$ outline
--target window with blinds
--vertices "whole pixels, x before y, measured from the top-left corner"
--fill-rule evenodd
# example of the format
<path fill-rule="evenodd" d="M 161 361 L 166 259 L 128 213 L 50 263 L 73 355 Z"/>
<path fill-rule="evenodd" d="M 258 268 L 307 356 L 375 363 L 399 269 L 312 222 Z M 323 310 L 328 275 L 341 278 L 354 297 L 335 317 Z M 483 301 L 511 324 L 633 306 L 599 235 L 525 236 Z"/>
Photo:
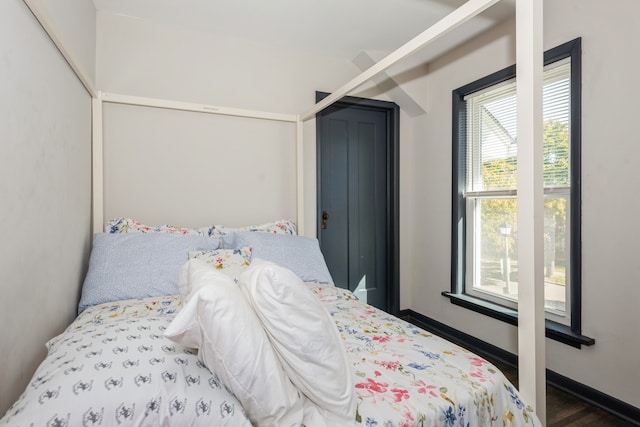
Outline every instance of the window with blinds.
<path fill-rule="evenodd" d="M 517 124 L 516 87 L 515 78 L 494 87 L 466 96 L 467 136 L 469 142 L 467 154 L 467 180 L 466 191 L 471 193 L 485 191 L 517 190 L 517 141 L 516 128 Z M 566 187 L 570 186 L 570 157 L 569 134 L 571 79 L 570 61 L 565 59 L 545 69 L 543 83 L 544 161 L 544 185 L 549 188 Z"/>
<path fill-rule="evenodd" d="M 518 148 L 515 65 L 454 91 L 454 155 L 453 256 L 452 293 L 465 295 L 517 310 L 518 286 L 518 267 L 517 190 L 518 176 L 517 153 Z M 545 54 L 545 66 L 543 70 L 543 121 L 544 255 L 545 307 L 548 319 L 569 326 L 576 318 L 571 314 L 573 291 L 580 283 L 573 280 L 576 272 L 572 264 L 579 250 L 573 235 L 579 230 L 579 207 L 578 192 L 574 187 L 580 183 L 573 175 L 579 170 L 579 156 L 575 155 L 574 147 L 579 147 L 579 135 L 573 135 L 574 126 L 572 119 L 579 110 L 576 93 L 579 88 L 579 70 L 572 70 L 576 63 L 571 56 L 579 53 L 579 42 L 572 41 Z"/>

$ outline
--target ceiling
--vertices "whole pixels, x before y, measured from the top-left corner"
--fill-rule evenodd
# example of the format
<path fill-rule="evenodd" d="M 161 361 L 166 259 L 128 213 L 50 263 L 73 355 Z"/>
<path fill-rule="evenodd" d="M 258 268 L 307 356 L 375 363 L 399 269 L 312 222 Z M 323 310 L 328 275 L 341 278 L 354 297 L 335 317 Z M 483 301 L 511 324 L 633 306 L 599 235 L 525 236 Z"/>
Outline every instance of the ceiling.
<path fill-rule="evenodd" d="M 93 0 L 98 12 L 120 14 L 175 25 L 228 37 L 258 41 L 288 49 L 300 49 L 320 55 L 329 55 L 351 59 L 364 51 L 380 56 L 391 52 L 464 3 L 466 0 Z M 470 21 L 423 49 L 419 54 L 422 61 L 427 61 L 436 57 L 452 47 L 513 16 L 515 9 L 515 0 L 503 0 Z"/>

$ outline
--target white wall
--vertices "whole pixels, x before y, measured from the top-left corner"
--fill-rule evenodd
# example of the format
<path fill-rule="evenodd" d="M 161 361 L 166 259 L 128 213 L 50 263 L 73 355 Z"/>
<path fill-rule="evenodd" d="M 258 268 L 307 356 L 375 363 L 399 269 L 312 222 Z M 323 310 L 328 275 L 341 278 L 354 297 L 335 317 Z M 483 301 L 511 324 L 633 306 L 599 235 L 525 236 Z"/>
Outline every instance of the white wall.
<path fill-rule="evenodd" d="M 279 122 L 222 116 L 218 115 L 114 104 L 104 104 L 104 115 L 105 214 L 105 218 L 132 217 L 150 224 L 177 224 L 181 226 L 196 226 L 218 224 L 237 226 L 261 223 L 280 218 L 295 218 L 296 211 L 295 200 L 296 188 L 295 165 L 295 123 Z"/>
<path fill-rule="evenodd" d="M 0 415 L 16 400 L 45 354 L 45 342 L 62 331 L 75 316 L 80 286 L 87 259 L 90 233 L 91 145 L 90 97 L 24 3 L 19 0 L 0 1 L 0 136 L 0 272 L 0 289 L 3 305 L 0 315 L 0 362 Z"/>
<path fill-rule="evenodd" d="M 67 49 L 73 54 L 77 64 L 91 81 L 95 83 L 96 23 L 96 10 L 92 1 L 82 0 L 40 0 L 46 10 L 51 22 L 59 32 Z"/>
<path fill-rule="evenodd" d="M 244 40 L 224 38 L 176 26 L 113 14 L 102 12 L 98 14 L 97 57 L 97 85 L 103 91 L 250 109 L 294 114 L 310 108 L 315 103 L 315 90 L 331 91 L 360 72 L 355 66 L 346 61 L 327 57 L 317 57 L 303 51 L 295 51 Z"/>
<path fill-rule="evenodd" d="M 614 5 L 594 0 L 552 0 L 544 3 L 545 32 L 543 45 L 547 49 L 581 36 L 583 47 L 582 159 L 583 303 L 583 333 L 596 339 L 596 345 L 579 350 L 547 339 L 547 368 L 640 408 L 640 395 L 637 391 L 640 375 L 637 365 L 640 355 L 640 320 L 636 306 L 640 298 L 640 263 L 636 261 L 638 235 L 633 224 L 640 213 L 640 201 L 634 196 L 639 180 L 635 159 L 640 153 L 640 145 L 635 137 L 636 117 L 640 111 L 634 101 L 640 94 L 634 71 L 640 66 L 638 56 L 640 36 L 636 18 L 640 12 L 640 3 L 634 0 L 619 0 Z M 414 186 L 423 185 L 423 190 L 415 192 L 414 228 L 416 235 L 412 253 L 421 260 L 403 279 L 412 281 L 412 298 L 406 307 L 512 352 L 517 353 L 517 333 L 514 327 L 451 304 L 439 293 L 450 288 L 451 186 L 434 177 L 451 177 L 451 91 L 515 62 L 514 24 L 510 21 L 430 64 L 428 74 L 428 116 L 415 122 L 424 141 L 413 146 L 412 166 Z"/>
<path fill-rule="evenodd" d="M 97 55 L 97 83 L 101 91 L 282 113 L 297 114 L 314 106 L 316 90 L 332 91 L 360 71 L 348 61 L 313 56 L 301 51 L 293 51 L 236 39 L 222 39 L 209 34 L 169 25 L 101 12 L 98 16 Z M 237 185 L 243 185 L 257 176 L 239 174 L 249 167 L 246 151 L 249 143 L 262 159 L 260 174 L 264 183 L 289 181 L 274 193 L 257 187 L 251 203 L 260 209 L 247 210 L 244 217 L 237 217 L 238 203 L 248 203 L 251 197 L 222 190 L 216 200 L 211 198 L 196 215 L 174 206 L 155 213 L 140 210 L 140 221 L 190 223 L 206 219 L 208 223 L 234 222 L 238 225 L 272 220 L 278 209 L 286 216 L 295 218 L 295 126 L 221 116 L 193 119 L 173 110 L 162 114 L 164 134 L 174 138 L 182 135 L 181 150 L 195 138 L 199 149 L 210 143 L 206 149 L 212 165 L 207 179 L 215 181 L 243 180 Z M 117 162 L 126 160 L 113 155 L 116 135 L 124 134 L 111 126 L 115 123 L 107 116 L 105 123 L 105 152 L 108 156 L 105 174 L 105 207 L 107 219 L 114 215 L 133 216 L 136 212 L 124 214 L 126 202 L 120 199 L 113 180 L 122 166 Z M 305 125 L 308 138 L 304 146 L 307 182 L 315 177 L 315 131 Z M 315 234 L 315 196 L 307 195 L 307 231 Z M 191 176 L 193 164 L 182 162 L 173 166 L 178 175 Z M 184 120 L 199 120 L 208 130 L 191 131 Z M 195 182 L 191 190 L 193 197 L 211 189 L 201 187 L 202 182 Z M 135 124 L 137 132 L 150 132 L 147 121 Z M 127 141 L 127 149 L 136 152 L 145 148 L 134 146 L 135 141 Z M 134 129 L 134 122 L 120 123 L 121 130 Z M 241 167 L 235 175 L 229 173 L 237 163 Z M 157 168 L 146 159 L 145 167 Z"/>

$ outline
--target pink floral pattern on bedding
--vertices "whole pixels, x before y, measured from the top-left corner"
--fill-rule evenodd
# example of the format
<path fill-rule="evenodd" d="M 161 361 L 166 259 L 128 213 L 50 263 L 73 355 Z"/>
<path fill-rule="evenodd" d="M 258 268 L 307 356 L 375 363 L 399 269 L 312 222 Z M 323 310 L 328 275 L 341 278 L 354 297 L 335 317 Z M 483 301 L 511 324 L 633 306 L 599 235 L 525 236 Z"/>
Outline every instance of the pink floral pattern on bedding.
<path fill-rule="evenodd" d="M 60 335 L 47 343 L 49 355 L 39 368 L 25 392 L 0 421 L 0 425 L 116 425 L 195 425 L 248 426 L 249 421 L 239 403 L 220 383 L 219 378 L 200 363 L 194 350 L 175 345 L 163 337 L 163 331 L 182 306 L 181 296 L 175 295 L 101 304 L 87 309 Z M 440 427 L 541 426 L 531 407 L 522 401 L 518 392 L 495 366 L 477 355 L 360 301 L 349 291 L 332 286 L 308 284 L 331 315 L 343 339 L 348 359 L 353 367 L 352 375 L 357 400 L 356 425 L 370 427 L 436 426 Z M 118 392 L 113 394 L 109 389 L 112 379 L 117 380 Z M 149 387 L 145 393 L 138 392 L 140 387 Z M 82 394 L 76 389 L 87 384 Z M 171 373 L 171 381 L 165 382 L 167 373 Z"/>
<path fill-rule="evenodd" d="M 448 427 L 491 426 L 539 426 L 540 424 L 531 407 L 524 404 L 517 391 L 496 367 L 482 358 L 466 350 L 400 319 L 359 301 L 351 292 L 336 287 L 312 286 L 314 292 L 325 305 L 335 322 L 344 341 L 348 357 L 353 365 L 354 382 L 358 401 L 356 423 L 369 427 L 439 426 Z"/>
<path fill-rule="evenodd" d="M 225 235 L 231 234 L 237 231 L 264 232 L 274 234 L 297 235 L 296 226 L 295 221 L 283 219 L 257 225 L 252 225 L 240 227 L 230 227 L 223 225 L 215 225 L 214 228 L 215 232 L 214 233 L 217 238 Z"/>
<path fill-rule="evenodd" d="M 173 233 L 187 235 L 194 235 L 208 237 L 219 237 L 238 231 L 267 232 L 267 233 L 295 235 L 297 234 L 295 221 L 288 219 L 284 219 L 258 225 L 252 225 L 235 228 L 222 225 L 205 226 L 196 228 L 189 228 L 167 225 L 149 226 L 131 218 L 124 217 L 110 220 L 105 225 L 104 232 L 112 234 L 121 233 Z"/>
<path fill-rule="evenodd" d="M 215 229 L 215 226 L 208 226 L 196 228 L 186 228 L 169 225 L 149 226 L 133 219 L 129 218 L 117 218 L 109 221 L 105 224 L 105 233 L 113 234 L 122 233 L 154 233 L 158 232 L 165 233 L 170 233 L 186 235 L 193 235 L 207 237 L 214 237 L 218 234 Z"/>
<path fill-rule="evenodd" d="M 78 316 L 71 326 L 77 330 L 81 329 L 90 325 L 100 325 L 106 320 L 127 319 L 127 320 L 157 316 L 165 316 L 170 315 L 172 318 L 182 306 L 182 298 L 179 294 L 161 297 L 127 300 L 101 304 L 96 306 L 91 310 L 87 310 Z M 51 345 L 52 340 L 47 345 Z"/>

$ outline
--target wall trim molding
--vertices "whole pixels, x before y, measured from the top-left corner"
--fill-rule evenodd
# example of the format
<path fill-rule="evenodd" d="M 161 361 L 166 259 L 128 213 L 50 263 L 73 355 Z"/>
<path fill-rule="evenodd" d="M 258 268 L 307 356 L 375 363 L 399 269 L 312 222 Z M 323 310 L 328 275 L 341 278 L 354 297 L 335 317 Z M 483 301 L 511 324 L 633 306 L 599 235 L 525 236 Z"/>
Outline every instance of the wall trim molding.
<path fill-rule="evenodd" d="M 514 354 L 442 323 L 409 309 L 404 309 L 399 312 L 399 317 L 407 321 L 468 349 L 484 357 L 488 357 L 515 368 L 518 366 L 518 357 Z M 546 383 L 551 385 L 592 405 L 598 407 L 619 417 L 635 425 L 640 426 L 640 409 L 609 395 L 546 368 Z"/>

